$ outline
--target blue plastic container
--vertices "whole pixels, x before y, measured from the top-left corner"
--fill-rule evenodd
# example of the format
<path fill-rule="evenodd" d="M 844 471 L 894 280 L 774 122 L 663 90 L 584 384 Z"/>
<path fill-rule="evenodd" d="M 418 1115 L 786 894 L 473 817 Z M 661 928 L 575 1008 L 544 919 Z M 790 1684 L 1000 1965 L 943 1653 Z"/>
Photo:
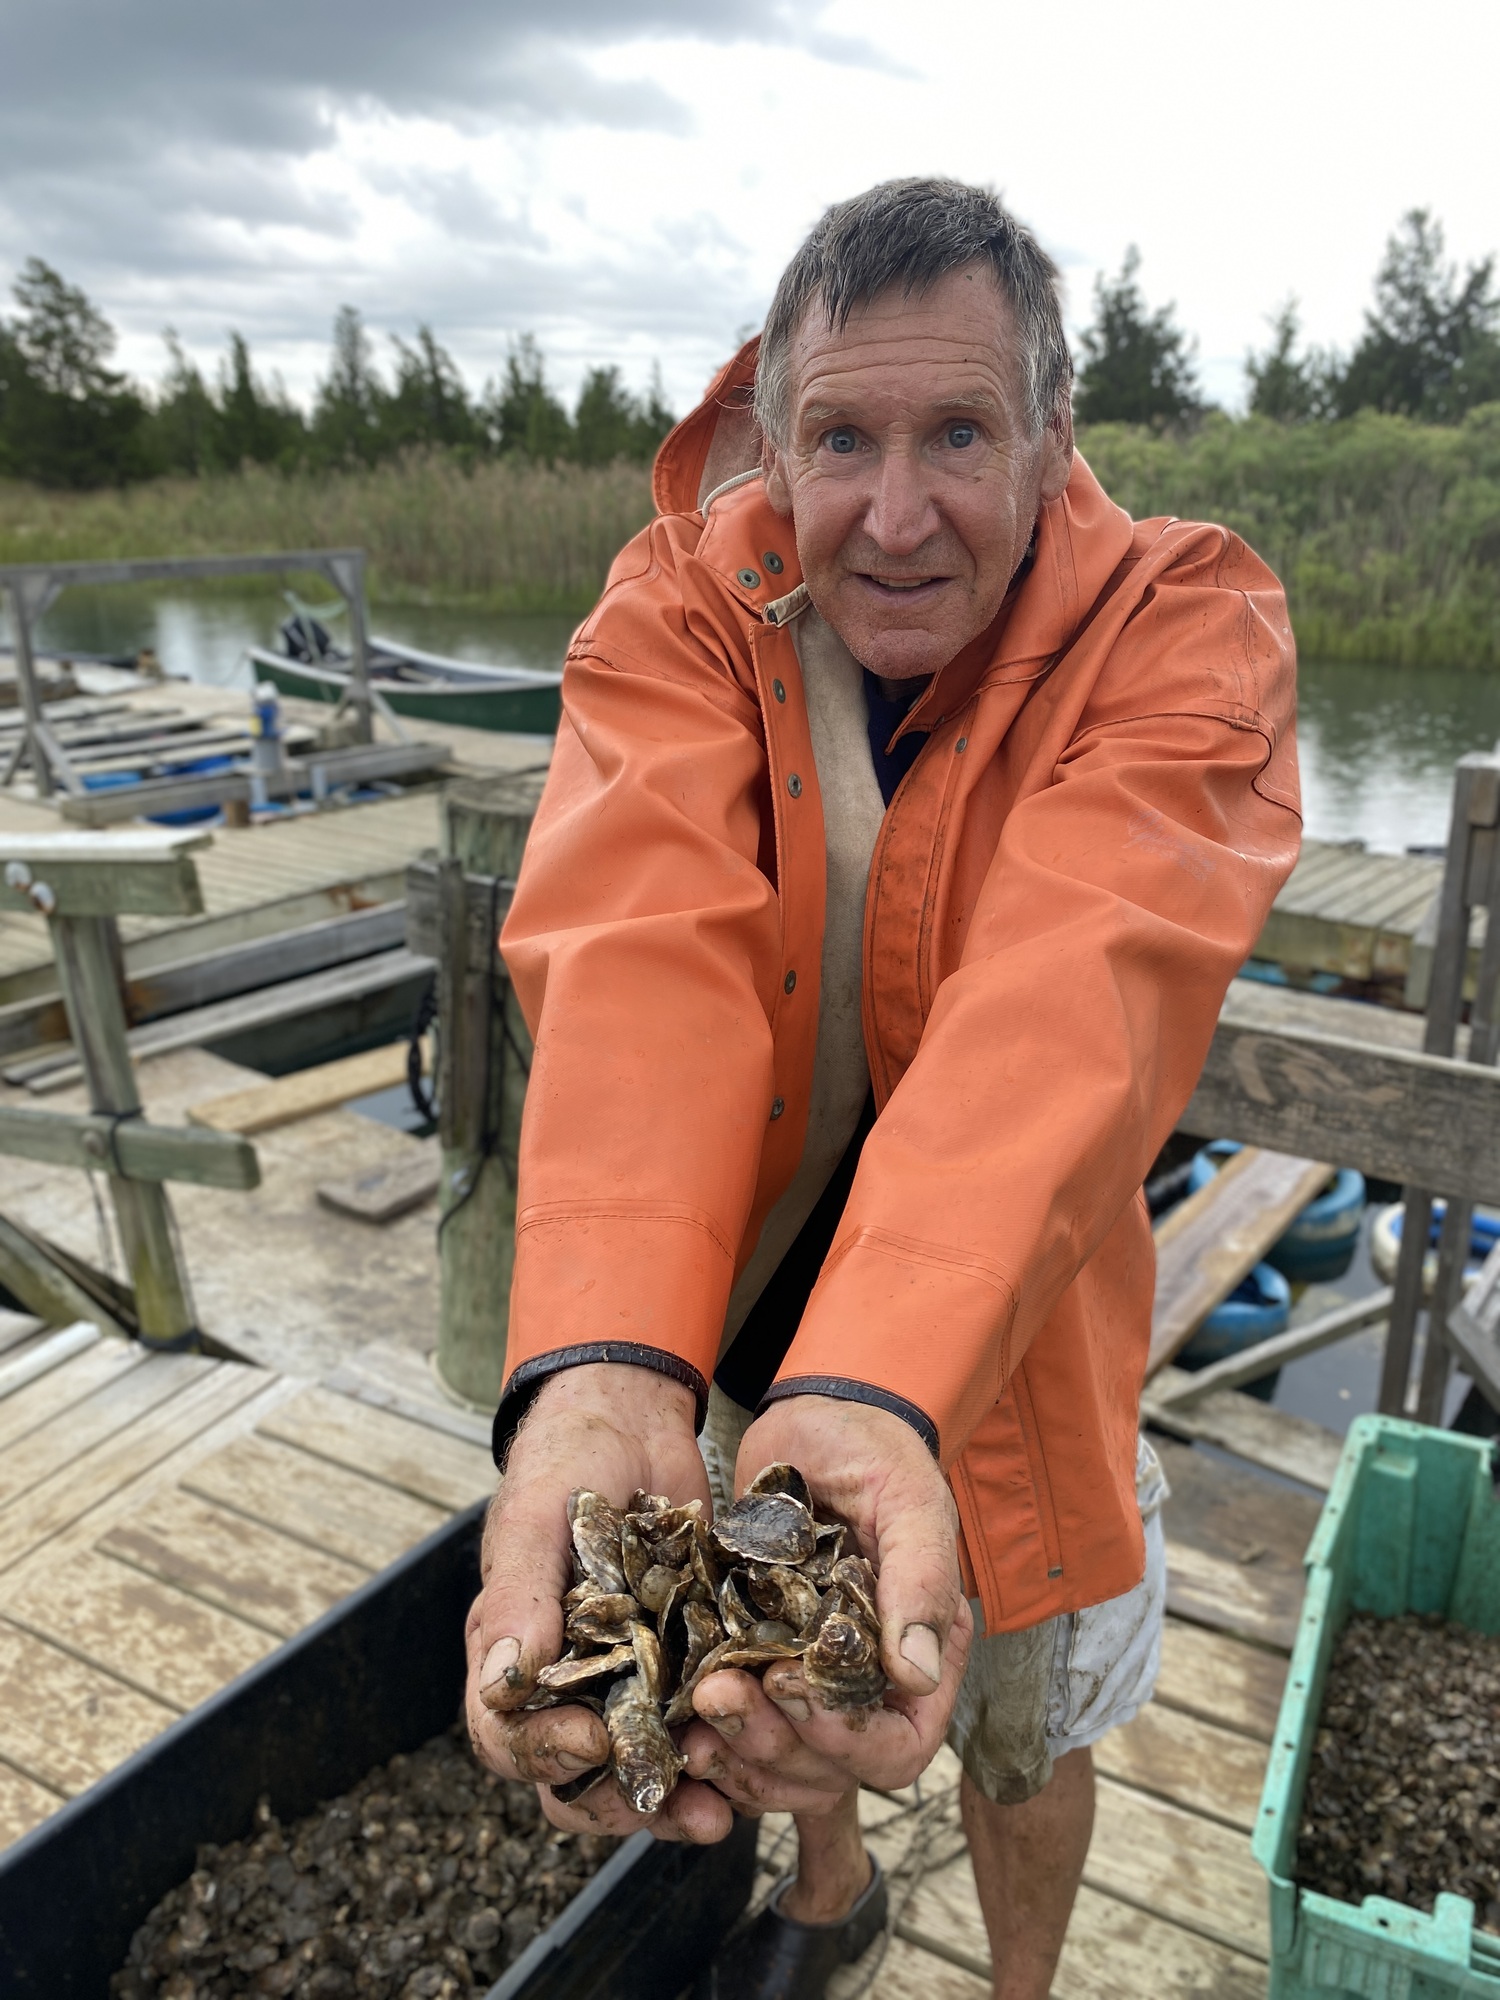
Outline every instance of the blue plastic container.
<path fill-rule="evenodd" d="M 1355 1169 L 1339 1169 L 1331 1186 L 1298 1214 L 1288 1229 L 1267 1253 L 1267 1261 L 1294 1283 L 1332 1282 L 1348 1271 L 1356 1250 L 1367 1196 L 1365 1180 Z M 1225 1162 L 1241 1149 L 1237 1141 L 1213 1141 L 1193 1157 L 1189 1191 L 1201 1188 Z"/>
<path fill-rule="evenodd" d="M 1287 1329 L 1291 1306 L 1291 1291 L 1287 1279 L 1271 1265 L 1264 1262 L 1255 1266 L 1242 1282 L 1203 1323 L 1177 1358 L 1177 1365 L 1193 1372 L 1248 1349 Z M 1273 1394 L 1280 1373 L 1276 1371 L 1245 1386 L 1246 1392 L 1268 1402 Z"/>

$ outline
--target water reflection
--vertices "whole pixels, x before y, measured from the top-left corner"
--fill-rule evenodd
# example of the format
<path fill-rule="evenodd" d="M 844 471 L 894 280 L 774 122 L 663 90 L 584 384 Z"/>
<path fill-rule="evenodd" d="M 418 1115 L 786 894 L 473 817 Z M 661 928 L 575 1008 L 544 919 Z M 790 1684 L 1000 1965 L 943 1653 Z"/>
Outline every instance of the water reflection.
<path fill-rule="evenodd" d="M 1372 849 L 1390 851 L 1445 842 L 1454 762 L 1467 751 L 1492 748 L 1500 737 L 1500 674 L 1303 663 L 1300 730 L 1306 831 L 1315 838 L 1364 840 Z M 241 589 L 73 589 L 62 594 L 41 625 L 41 642 L 50 650 L 132 654 L 151 646 L 168 672 L 216 685 L 250 686 L 247 645 L 272 645 L 288 607 L 275 581 Z M 518 617 L 475 610 L 410 606 L 380 609 L 373 617 L 374 630 L 432 652 L 504 665 L 558 667 L 576 621 L 566 617 Z M 338 607 L 317 606 L 336 634 L 342 630 Z"/>

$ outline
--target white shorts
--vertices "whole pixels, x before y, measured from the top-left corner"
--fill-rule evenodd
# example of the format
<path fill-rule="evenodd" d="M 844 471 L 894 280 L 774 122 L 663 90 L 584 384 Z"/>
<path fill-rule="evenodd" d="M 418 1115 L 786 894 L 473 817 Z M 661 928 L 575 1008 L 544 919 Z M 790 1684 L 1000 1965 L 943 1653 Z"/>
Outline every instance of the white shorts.
<path fill-rule="evenodd" d="M 1145 1573 L 1134 1589 L 1106 1602 L 1019 1631 L 975 1638 L 947 1737 L 977 1790 L 996 1803 L 1022 1803 L 1047 1784 L 1054 1759 L 1095 1743 L 1110 1730 L 1131 1719 L 1152 1694 L 1159 1668 L 1166 1593 L 1166 1565 L 1160 1512 L 1169 1490 L 1156 1454 L 1143 1437 L 1138 1441 L 1136 1490 L 1145 1536 Z M 738 1446 L 754 1415 L 713 1387 L 700 1444 L 717 1513 L 731 1504 Z"/>

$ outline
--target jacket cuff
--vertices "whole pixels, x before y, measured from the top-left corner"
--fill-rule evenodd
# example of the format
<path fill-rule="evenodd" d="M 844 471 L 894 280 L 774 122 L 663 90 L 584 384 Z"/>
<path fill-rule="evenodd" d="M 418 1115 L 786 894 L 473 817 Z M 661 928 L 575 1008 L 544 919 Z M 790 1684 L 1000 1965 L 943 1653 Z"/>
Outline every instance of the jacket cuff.
<path fill-rule="evenodd" d="M 599 1363 L 633 1365 L 647 1368 L 681 1383 L 693 1392 L 696 1403 L 695 1431 L 701 1432 L 707 1413 L 708 1385 L 700 1371 L 669 1351 L 631 1342 L 583 1343 L 537 1355 L 517 1366 L 506 1383 L 492 1426 L 492 1456 L 498 1469 L 502 1467 L 505 1454 L 541 1385 L 551 1376 L 572 1367 Z"/>
<path fill-rule="evenodd" d="M 940 1460 L 940 1441 L 938 1429 L 930 1417 L 916 1405 L 895 1393 L 866 1383 L 839 1377 L 800 1376 L 776 1381 L 761 1399 L 757 1414 L 776 1401 L 798 1396 L 812 1395 L 856 1402 L 884 1410 L 900 1418 L 915 1430 L 934 1458 Z"/>

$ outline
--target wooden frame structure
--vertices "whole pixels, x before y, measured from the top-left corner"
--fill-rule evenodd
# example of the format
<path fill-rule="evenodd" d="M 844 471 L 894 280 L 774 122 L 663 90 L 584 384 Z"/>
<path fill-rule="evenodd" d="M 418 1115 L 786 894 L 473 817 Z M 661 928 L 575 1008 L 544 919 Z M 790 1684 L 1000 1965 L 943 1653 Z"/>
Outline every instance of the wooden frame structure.
<path fill-rule="evenodd" d="M 346 603 L 350 628 L 350 700 L 361 745 L 373 743 L 373 709 L 377 704 L 389 718 L 388 707 L 370 684 L 368 672 L 368 626 L 365 597 L 365 551 L 316 549 L 251 555 L 0 565 L 0 588 L 9 593 L 15 630 L 16 665 L 25 723 L 26 750 L 40 797 L 51 797 L 59 781 L 67 794 L 83 794 L 66 754 L 45 719 L 37 681 L 33 638 L 35 624 L 67 586 L 186 581 L 311 571 L 326 577 Z M 405 732 L 396 724 L 397 735 L 405 741 Z"/>
<path fill-rule="evenodd" d="M 149 1346 L 171 1348 L 192 1344 L 198 1336 L 164 1185 L 169 1178 L 244 1190 L 258 1185 L 259 1167 L 253 1147 L 242 1137 L 199 1129 L 166 1130 L 145 1123 L 129 1050 L 122 992 L 123 967 L 117 918 L 121 913 L 198 915 L 204 906 L 192 851 L 210 840 L 208 833 L 153 830 L 107 836 L 83 833 L 0 835 L 0 907 L 39 912 L 47 918 L 70 1028 L 89 1091 L 89 1114 L 58 1114 L 22 1107 L 0 1106 L 0 1151 L 107 1172 L 142 1340 Z M 37 1249 L 11 1229 L 0 1244 L 0 1271 L 49 1294 L 49 1273 L 37 1269 Z"/>

